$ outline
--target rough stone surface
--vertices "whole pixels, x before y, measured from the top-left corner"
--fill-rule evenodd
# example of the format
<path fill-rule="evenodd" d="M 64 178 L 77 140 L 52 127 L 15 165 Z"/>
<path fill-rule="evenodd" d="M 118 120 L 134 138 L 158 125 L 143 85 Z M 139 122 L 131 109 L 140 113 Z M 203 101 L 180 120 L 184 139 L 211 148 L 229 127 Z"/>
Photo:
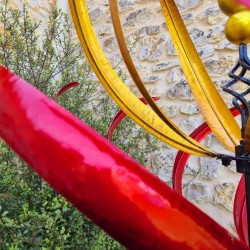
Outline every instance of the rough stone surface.
<path fill-rule="evenodd" d="M 107 52 L 111 52 L 117 49 L 118 48 L 117 46 L 117 42 L 115 38 L 113 37 L 109 37 L 111 38 L 106 39 L 103 44 L 104 48 L 105 51 Z"/>
<path fill-rule="evenodd" d="M 187 134 L 189 134 L 195 130 L 200 124 L 200 119 L 198 119 L 194 117 L 189 117 L 189 118 L 181 120 L 180 125 L 180 129 L 182 130 Z"/>
<path fill-rule="evenodd" d="M 175 69 L 171 69 L 167 74 L 166 79 L 168 83 L 173 84 L 177 84 L 179 82 L 180 78 L 181 77 L 183 73 L 181 69 L 179 69 L 173 68 Z"/>
<path fill-rule="evenodd" d="M 97 8 L 95 9 L 90 11 L 89 14 L 90 17 L 93 23 L 94 23 L 98 21 L 100 21 L 101 17 L 105 14 L 104 13 L 103 9 L 99 8 Z"/>
<path fill-rule="evenodd" d="M 207 184 L 201 183 L 191 183 L 186 189 L 185 194 L 186 198 L 191 201 L 201 203 L 203 203 L 209 200 L 209 188 Z"/>
<path fill-rule="evenodd" d="M 215 192 L 214 190 L 213 202 L 216 204 L 224 206 L 223 207 L 231 212 L 233 211 L 233 205 L 235 190 L 235 184 L 231 183 L 222 183 L 224 184 L 216 185 L 214 188 Z"/>
<path fill-rule="evenodd" d="M 177 61 L 168 61 L 170 62 L 163 63 L 159 63 L 155 65 L 152 69 L 152 71 L 163 71 L 173 67 L 179 65 L 179 62 Z"/>
<path fill-rule="evenodd" d="M 211 45 L 207 45 L 203 46 L 204 47 L 198 49 L 198 53 L 199 55 L 202 59 L 207 58 L 213 56 L 215 52 L 214 51 L 214 47 Z"/>
<path fill-rule="evenodd" d="M 173 87 L 168 90 L 166 94 L 169 99 L 176 99 L 188 101 L 194 100 L 194 98 L 190 89 L 186 81 L 184 80 L 182 80 L 182 81 L 178 83 Z"/>
<path fill-rule="evenodd" d="M 200 46 L 205 44 L 206 42 L 206 36 L 204 31 L 200 29 L 196 28 L 191 28 L 193 29 L 189 30 L 189 33 L 192 39 L 196 46 Z"/>
<path fill-rule="evenodd" d="M 154 83 L 160 80 L 162 78 L 158 75 L 150 75 L 152 76 L 147 76 L 142 78 L 142 82 L 145 83 Z"/>
<path fill-rule="evenodd" d="M 212 158 L 200 158 L 201 166 L 201 174 L 200 172 L 201 179 L 205 179 L 210 180 L 215 179 L 221 176 L 221 166 L 222 168 L 221 162 L 216 159 Z"/>
<path fill-rule="evenodd" d="M 119 11 L 121 11 L 121 12 L 125 10 L 133 10 L 133 8 L 135 5 L 136 1 L 134 0 L 122 0 L 124 1 L 119 1 L 118 5 L 119 7 Z"/>
<path fill-rule="evenodd" d="M 201 2 L 201 0 L 175 0 L 176 3 L 178 7 L 182 10 L 187 10 L 197 7 Z"/>
<path fill-rule="evenodd" d="M 147 165 L 152 169 L 154 173 L 158 176 L 165 182 L 169 184 L 173 183 L 172 182 L 171 177 L 172 179 L 172 173 L 175 157 L 175 153 L 173 152 L 166 152 L 168 153 L 162 152 L 157 152 L 157 153 L 150 155 Z"/>
<path fill-rule="evenodd" d="M 205 62 L 205 65 L 207 69 L 211 76 L 216 77 L 222 77 L 220 76 L 226 73 L 224 72 L 229 72 L 231 68 L 232 68 L 235 63 L 235 58 L 234 58 L 230 56 L 224 56 L 217 60 L 211 59 Z"/>
<path fill-rule="evenodd" d="M 200 113 L 200 111 L 197 105 L 195 104 L 184 104 L 182 107 L 181 105 L 180 112 L 187 115 L 192 115 Z"/>
<path fill-rule="evenodd" d="M 213 44 L 216 43 L 221 42 L 224 38 L 225 40 L 224 29 L 224 25 L 221 24 L 212 28 L 207 31 L 207 36 L 206 34 L 208 42 Z"/>
<path fill-rule="evenodd" d="M 126 22 L 124 23 L 124 27 L 127 28 L 135 26 L 139 23 L 137 22 L 141 23 L 150 18 L 151 18 L 152 14 L 150 9 L 146 7 L 147 8 L 143 8 L 136 11 L 130 12 L 126 18 Z"/>
<path fill-rule="evenodd" d="M 178 112 L 178 110 L 177 106 L 172 105 L 168 106 L 170 105 L 164 105 L 162 108 L 162 109 L 168 117 L 172 118 L 177 116 Z"/>

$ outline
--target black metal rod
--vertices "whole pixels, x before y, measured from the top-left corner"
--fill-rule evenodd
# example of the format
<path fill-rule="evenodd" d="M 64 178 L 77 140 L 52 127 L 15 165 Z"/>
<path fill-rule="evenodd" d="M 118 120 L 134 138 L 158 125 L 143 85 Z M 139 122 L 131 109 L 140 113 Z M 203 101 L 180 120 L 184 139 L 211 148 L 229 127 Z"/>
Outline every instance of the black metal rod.
<path fill-rule="evenodd" d="M 250 175 L 249 173 L 245 173 L 245 184 L 246 198 L 247 212 L 247 216 L 248 232 L 248 243 L 250 247 Z"/>

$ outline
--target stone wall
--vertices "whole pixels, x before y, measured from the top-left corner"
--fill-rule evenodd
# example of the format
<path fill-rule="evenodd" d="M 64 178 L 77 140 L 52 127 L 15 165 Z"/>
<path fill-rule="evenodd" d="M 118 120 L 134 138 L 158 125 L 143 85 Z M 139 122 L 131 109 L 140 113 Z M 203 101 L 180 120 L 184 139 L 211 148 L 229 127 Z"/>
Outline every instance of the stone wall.
<path fill-rule="evenodd" d="M 202 123 L 203 119 L 188 86 L 167 29 L 158 0 L 119 0 L 119 6 L 122 23 L 129 49 L 139 73 L 152 96 L 161 96 L 159 104 L 169 117 L 185 132 L 189 134 Z M 238 56 L 237 47 L 232 45 L 224 38 L 224 25 L 227 19 L 220 11 L 215 0 L 176 0 L 190 34 L 208 71 L 219 91 L 224 83 L 228 81 L 227 73 L 235 63 Z M 184 195 L 229 230 L 234 232 L 232 212 L 234 195 L 240 176 L 234 172 L 235 167 L 226 168 L 221 165 L 220 161 L 206 158 L 191 157 L 186 168 L 184 187 Z M 140 96 L 127 72 L 122 60 L 113 31 L 107 0 L 87 0 L 90 16 L 95 30 L 103 50 L 113 66 L 118 71 L 122 70 L 126 76 L 126 83 Z M 171 183 L 171 174 L 174 160 L 177 150 L 170 147 L 150 157 L 147 165 L 161 178 L 167 183 Z M 32 16 L 45 15 L 49 9 L 50 3 L 56 4 L 56 1 L 30 1 L 25 1 L 32 10 Z M 205 141 L 206 145 L 210 146 L 215 150 L 224 151 L 223 147 L 219 144 L 212 134 Z M 57 4 L 67 12 L 67 0 L 57 2 Z M 231 97 L 221 92 L 227 104 L 231 106 Z M 17 7 L 20 1 L 15 0 Z"/>

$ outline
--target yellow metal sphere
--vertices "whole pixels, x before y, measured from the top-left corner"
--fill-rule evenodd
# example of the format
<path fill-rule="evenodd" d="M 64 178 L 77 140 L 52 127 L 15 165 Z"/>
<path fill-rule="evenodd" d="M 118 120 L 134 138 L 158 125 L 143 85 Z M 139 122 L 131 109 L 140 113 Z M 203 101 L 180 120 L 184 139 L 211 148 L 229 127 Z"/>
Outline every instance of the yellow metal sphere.
<path fill-rule="evenodd" d="M 241 10 L 247 9 L 246 8 L 246 7 L 240 4 L 235 0 L 218 0 L 218 3 L 220 8 L 223 13 L 229 16 L 230 16 Z"/>
<path fill-rule="evenodd" d="M 231 16 L 227 22 L 226 24 L 225 31 L 227 39 L 232 43 L 237 45 L 246 44 L 250 43 L 250 10 L 245 10 L 238 12 Z"/>

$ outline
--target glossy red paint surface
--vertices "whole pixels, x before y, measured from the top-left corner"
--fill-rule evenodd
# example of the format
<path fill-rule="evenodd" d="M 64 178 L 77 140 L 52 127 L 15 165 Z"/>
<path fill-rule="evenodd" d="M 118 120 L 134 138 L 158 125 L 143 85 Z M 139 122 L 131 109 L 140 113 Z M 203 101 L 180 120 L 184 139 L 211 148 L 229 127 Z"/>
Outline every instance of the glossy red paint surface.
<path fill-rule="evenodd" d="M 68 199 L 77 208 L 129 249 L 161 249 L 199 249 L 204 250 L 209 249 L 213 250 L 228 249 L 249 249 L 244 243 L 235 238 L 206 215 L 138 164 L 68 112 L 27 83 L 5 69 L 1 66 L 0 71 L 0 136 L 42 177 L 58 192 Z"/>
<path fill-rule="evenodd" d="M 126 114 L 121 110 L 119 110 L 111 123 L 107 134 L 107 138 L 110 142 L 112 139 L 112 138 L 114 131 L 120 123 L 126 116 Z M 147 102 L 144 98 L 140 98 L 141 101 L 145 104 L 147 104 Z M 156 101 L 160 99 L 159 97 L 152 97 L 153 100 Z"/>

